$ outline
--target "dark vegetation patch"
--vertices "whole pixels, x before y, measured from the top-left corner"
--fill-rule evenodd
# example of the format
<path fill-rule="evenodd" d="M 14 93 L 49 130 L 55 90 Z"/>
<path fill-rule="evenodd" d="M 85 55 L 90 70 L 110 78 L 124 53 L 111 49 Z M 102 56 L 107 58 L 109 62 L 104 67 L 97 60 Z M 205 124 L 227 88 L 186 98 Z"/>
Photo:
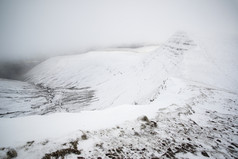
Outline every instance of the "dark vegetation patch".
<path fill-rule="evenodd" d="M 74 141 L 71 141 L 70 143 L 73 147 L 73 149 L 77 149 L 78 141 L 78 139 Z"/>
<path fill-rule="evenodd" d="M 61 149 L 54 152 L 49 153 L 45 154 L 45 156 L 41 158 L 44 159 L 53 159 L 51 158 L 60 159 L 58 158 L 64 159 L 66 155 L 73 154 L 80 155 L 81 153 L 80 149 L 79 151 L 77 146 L 78 144 L 78 138 L 77 140 L 69 142 L 72 146 L 70 146 L 70 148 Z M 63 145 L 67 145 L 65 144 L 67 143 L 63 144 Z"/>
<path fill-rule="evenodd" d="M 162 156 L 169 158 L 177 158 L 174 156 L 178 153 L 187 153 L 189 152 L 195 154 L 196 152 L 196 145 L 193 145 L 189 143 L 182 143 L 181 145 L 177 145 L 175 148 L 175 150 L 173 150 L 170 148 L 167 149 L 167 150 Z"/>
<path fill-rule="evenodd" d="M 80 155 L 81 153 L 82 152 L 76 149 L 68 148 L 64 149 L 58 150 L 57 151 L 50 153 L 45 154 L 45 156 L 41 158 L 44 159 L 52 159 L 52 157 L 56 159 L 62 158 L 63 159 L 64 159 L 66 155 L 71 154 L 73 154 Z"/>

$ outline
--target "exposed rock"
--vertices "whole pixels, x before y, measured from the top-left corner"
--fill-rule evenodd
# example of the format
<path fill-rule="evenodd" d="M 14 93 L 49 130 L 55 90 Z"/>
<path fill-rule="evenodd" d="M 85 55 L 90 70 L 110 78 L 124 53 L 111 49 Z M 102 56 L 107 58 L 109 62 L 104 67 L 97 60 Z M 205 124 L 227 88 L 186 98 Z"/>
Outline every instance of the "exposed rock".
<path fill-rule="evenodd" d="M 209 156 L 206 151 L 202 151 L 201 154 L 206 157 L 210 157 Z"/>
<path fill-rule="evenodd" d="M 17 157 L 17 153 L 15 149 L 12 149 L 8 150 L 7 154 L 8 158 L 12 158 Z"/>

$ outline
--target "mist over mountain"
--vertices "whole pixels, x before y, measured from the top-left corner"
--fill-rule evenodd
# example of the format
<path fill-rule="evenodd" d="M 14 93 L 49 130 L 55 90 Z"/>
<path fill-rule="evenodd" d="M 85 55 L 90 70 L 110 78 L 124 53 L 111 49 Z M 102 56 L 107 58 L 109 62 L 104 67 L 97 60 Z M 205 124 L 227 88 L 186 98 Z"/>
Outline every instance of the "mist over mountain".
<path fill-rule="evenodd" d="M 204 35 L 215 35 L 221 37 L 225 34 L 237 34 L 238 22 L 238 6 L 236 0 L 194 0 L 196 1 L 182 0 L 177 1 L 173 0 L 129 0 L 102 0 L 98 1 L 88 0 L 45 0 L 41 1 L 35 0 L 4 0 L 0 2 L 0 51 L 1 59 L 6 58 L 16 59 L 23 58 L 23 59 L 62 54 L 82 53 L 90 49 L 96 49 L 126 45 L 158 43 L 167 39 L 175 32 L 179 30 L 191 31 Z"/>

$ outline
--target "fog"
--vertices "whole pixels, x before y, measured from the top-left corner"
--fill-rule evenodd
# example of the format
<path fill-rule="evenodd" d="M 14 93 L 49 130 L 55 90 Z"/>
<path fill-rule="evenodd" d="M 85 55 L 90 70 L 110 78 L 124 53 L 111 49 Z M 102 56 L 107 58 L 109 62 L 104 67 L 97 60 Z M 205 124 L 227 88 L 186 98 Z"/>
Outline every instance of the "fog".
<path fill-rule="evenodd" d="M 234 0 L 147 0 L 56 0 L 0 0 L 0 52 L 1 58 L 7 57 L 16 58 L 35 57 L 48 55 L 74 53 L 80 53 L 86 50 L 127 45 L 144 44 L 156 44 L 167 39 L 172 34 L 177 30 L 190 31 L 206 35 L 238 34 L 238 2 Z"/>

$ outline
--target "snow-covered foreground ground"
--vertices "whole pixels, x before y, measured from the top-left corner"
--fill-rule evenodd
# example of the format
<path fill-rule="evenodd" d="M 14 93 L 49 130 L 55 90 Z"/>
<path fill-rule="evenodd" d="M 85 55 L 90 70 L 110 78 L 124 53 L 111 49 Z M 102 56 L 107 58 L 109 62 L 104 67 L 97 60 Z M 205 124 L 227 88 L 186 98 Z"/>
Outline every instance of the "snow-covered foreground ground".
<path fill-rule="evenodd" d="M 17 158 L 45 158 L 56 157 L 75 158 L 79 157 L 90 158 L 178 158 L 238 158 L 238 69 L 237 38 L 212 39 L 193 36 L 189 37 L 184 33 L 177 33 L 163 44 L 135 49 L 122 49 L 90 52 L 82 55 L 65 56 L 52 58 L 37 66 L 26 75 L 27 82 L 0 80 L 0 115 L 0 158 L 7 157 L 7 152 L 13 147 L 17 152 Z"/>

